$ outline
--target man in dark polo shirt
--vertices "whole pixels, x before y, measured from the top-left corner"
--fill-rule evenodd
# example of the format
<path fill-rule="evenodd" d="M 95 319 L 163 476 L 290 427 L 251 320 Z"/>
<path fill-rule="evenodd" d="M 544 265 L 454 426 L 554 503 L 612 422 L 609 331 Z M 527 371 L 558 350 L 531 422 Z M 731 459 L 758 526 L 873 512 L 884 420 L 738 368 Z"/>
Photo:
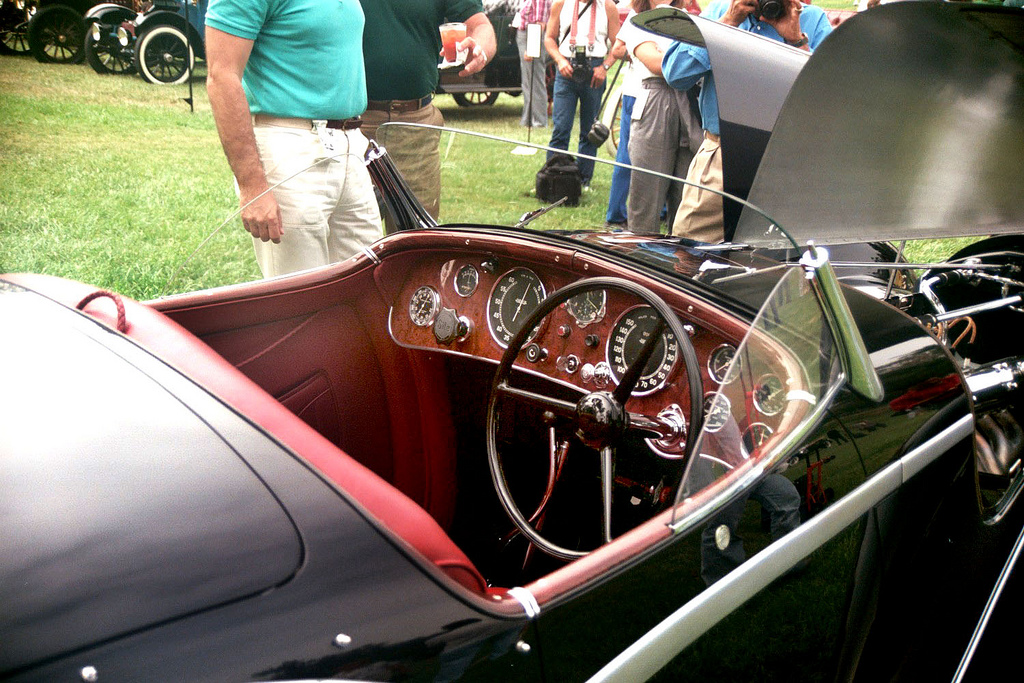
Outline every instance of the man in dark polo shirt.
<path fill-rule="evenodd" d="M 490 21 L 484 13 L 481 0 L 361 0 L 365 16 L 363 43 L 367 90 L 369 102 L 363 117 L 363 131 L 369 137 L 377 139 L 377 127 L 386 122 L 408 122 L 443 126 L 444 118 L 431 101 L 437 86 L 441 47 L 439 25 L 448 22 L 464 22 L 467 28 L 467 38 L 459 45 L 468 55 L 459 76 L 466 76 L 482 70 L 495 54 L 496 40 Z M 431 131 L 397 131 L 384 129 L 379 140 L 385 147 L 419 199 L 435 219 L 439 216 L 440 188 L 439 132 Z"/>

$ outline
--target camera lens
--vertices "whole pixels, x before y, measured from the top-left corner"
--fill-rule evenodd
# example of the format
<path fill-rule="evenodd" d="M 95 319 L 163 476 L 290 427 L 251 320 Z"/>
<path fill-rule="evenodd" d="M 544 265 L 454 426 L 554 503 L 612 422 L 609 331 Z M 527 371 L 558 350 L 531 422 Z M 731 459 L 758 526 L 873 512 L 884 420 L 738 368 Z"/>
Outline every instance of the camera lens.
<path fill-rule="evenodd" d="M 758 4 L 760 17 L 764 19 L 773 20 L 782 16 L 784 9 L 784 3 L 780 0 L 759 0 Z"/>

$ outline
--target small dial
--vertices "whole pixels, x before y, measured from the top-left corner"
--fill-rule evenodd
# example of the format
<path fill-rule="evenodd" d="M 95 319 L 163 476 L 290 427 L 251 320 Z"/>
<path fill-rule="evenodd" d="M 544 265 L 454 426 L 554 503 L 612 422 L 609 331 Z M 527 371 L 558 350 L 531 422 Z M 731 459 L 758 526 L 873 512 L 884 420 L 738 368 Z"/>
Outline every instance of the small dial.
<path fill-rule="evenodd" d="M 709 393 L 705 395 L 704 404 L 704 410 L 705 416 L 703 430 L 712 433 L 716 432 L 726 425 L 731 418 L 731 404 L 728 398 L 724 394 L 718 393 Z"/>
<path fill-rule="evenodd" d="M 531 270 L 524 268 L 516 268 L 504 274 L 495 284 L 488 301 L 487 310 L 488 324 L 491 334 L 500 346 L 506 347 L 527 319 L 546 297 L 546 292 L 540 278 Z M 527 339 L 532 339 L 536 333 L 534 329 Z"/>
<path fill-rule="evenodd" d="M 455 290 L 461 297 L 469 297 L 476 291 L 479 281 L 479 273 L 473 265 L 467 264 L 461 267 L 457 272 L 454 281 Z"/>
<path fill-rule="evenodd" d="M 738 367 L 730 373 L 731 365 L 736 357 L 737 349 L 730 344 L 722 344 L 714 349 L 710 355 L 708 362 L 708 371 L 711 378 L 716 382 L 720 384 L 727 384 L 732 382 L 738 375 Z M 736 361 L 738 366 L 739 361 Z"/>
<path fill-rule="evenodd" d="M 607 344 L 607 360 L 616 383 L 620 381 L 630 366 L 639 356 L 645 344 L 658 326 L 659 316 L 650 306 L 637 306 L 627 311 L 617 320 Z M 632 395 L 640 396 L 653 393 L 665 385 L 679 354 L 678 343 L 674 335 L 666 329 L 655 342 L 655 348 L 643 370 Z"/>
<path fill-rule="evenodd" d="M 601 321 L 604 317 L 606 308 L 606 294 L 604 290 L 591 290 L 570 298 L 566 303 L 566 310 L 574 319 L 581 328 L 593 323 Z"/>
<path fill-rule="evenodd" d="M 741 448 L 744 458 L 748 458 L 770 438 L 773 433 L 772 429 L 766 424 L 759 422 L 755 422 L 748 426 L 742 435 L 741 444 Z"/>
<path fill-rule="evenodd" d="M 432 287 L 424 285 L 418 288 L 411 297 L 408 310 L 411 321 L 417 326 L 426 327 L 433 323 L 440 309 L 440 295 Z"/>
<path fill-rule="evenodd" d="M 753 404 L 758 411 L 767 416 L 777 415 L 786 405 L 785 390 L 782 380 L 775 374 L 770 373 L 760 376 L 752 392 Z"/>

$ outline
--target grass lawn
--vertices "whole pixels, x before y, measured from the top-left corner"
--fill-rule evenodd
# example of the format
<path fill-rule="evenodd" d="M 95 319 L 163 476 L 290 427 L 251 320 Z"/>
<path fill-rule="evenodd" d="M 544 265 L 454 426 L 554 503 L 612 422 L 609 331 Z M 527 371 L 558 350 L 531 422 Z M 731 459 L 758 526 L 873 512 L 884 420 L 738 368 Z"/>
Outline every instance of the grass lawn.
<path fill-rule="evenodd" d="M 237 208 L 231 175 L 218 140 L 205 89 L 201 66 L 194 87 L 195 112 L 189 111 L 187 86 L 156 87 L 136 77 L 100 76 L 86 66 L 45 65 L 27 57 L 0 57 L 0 271 L 42 272 L 76 279 L 141 299 L 259 277 L 248 235 L 232 215 Z M 441 221 L 474 220 L 512 225 L 523 213 L 542 205 L 529 194 L 543 157 L 494 154 L 490 142 L 442 137 L 442 162 L 445 190 Z M 551 129 L 528 131 L 518 125 L 522 99 L 502 94 L 493 107 L 462 109 L 447 95 L 436 99 L 450 126 L 545 144 Z M 593 183 L 594 192 L 585 196 L 580 210 L 552 212 L 535 223 L 539 227 L 602 226 L 611 168 L 599 165 Z M 927 258 L 927 251 L 917 247 L 911 258 Z M 177 272 L 208 236 L 209 241 Z"/>

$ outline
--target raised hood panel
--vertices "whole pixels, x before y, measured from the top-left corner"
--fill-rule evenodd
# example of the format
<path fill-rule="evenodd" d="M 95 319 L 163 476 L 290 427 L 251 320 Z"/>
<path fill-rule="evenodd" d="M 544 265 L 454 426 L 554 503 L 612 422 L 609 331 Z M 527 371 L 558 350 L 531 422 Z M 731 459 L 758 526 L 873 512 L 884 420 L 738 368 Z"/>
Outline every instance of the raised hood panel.
<path fill-rule="evenodd" d="M 748 197 L 779 222 L 799 243 L 812 238 L 820 243 L 834 243 L 1024 232 L 1024 11 L 962 3 L 908 2 L 883 5 L 845 21 L 825 40 L 801 71 L 778 118 Z M 738 241 L 761 244 L 758 233 L 764 226 L 745 211 L 734 237 Z"/>

